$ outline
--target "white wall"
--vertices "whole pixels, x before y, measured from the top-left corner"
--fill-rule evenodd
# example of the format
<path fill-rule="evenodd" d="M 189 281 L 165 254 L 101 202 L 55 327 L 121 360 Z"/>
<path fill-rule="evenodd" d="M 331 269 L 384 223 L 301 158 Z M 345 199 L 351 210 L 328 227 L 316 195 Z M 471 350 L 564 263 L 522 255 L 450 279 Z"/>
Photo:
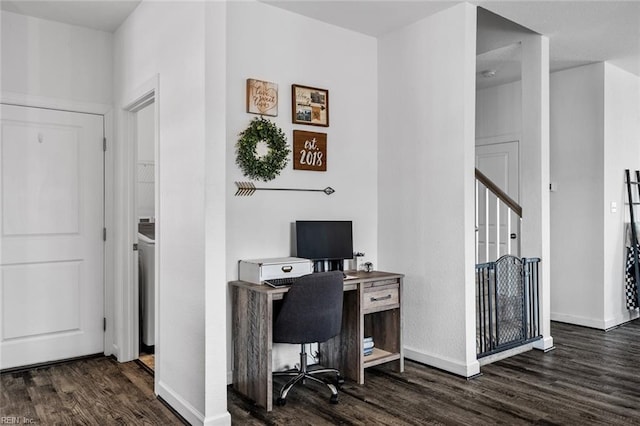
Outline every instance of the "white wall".
<path fill-rule="evenodd" d="M 154 145 L 155 141 L 154 130 L 155 125 L 154 106 L 152 104 L 138 111 L 136 118 L 137 130 L 137 161 L 140 162 L 151 163 L 155 161 L 155 149 Z"/>
<path fill-rule="evenodd" d="M 604 236 L 603 229 L 605 210 L 602 201 L 604 186 L 604 63 L 598 63 L 551 74 L 551 181 L 557 185 L 557 191 L 551 193 L 551 253 L 553 260 L 551 267 L 551 318 L 555 320 L 603 329 L 604 303 L 602 292 L 604 273 Z"/>
<path fill-rule="evenodd" d="M 224 7 L 206 6 L 204 2 L 143 2 L 117 31 L 114 40 L 114 82 L 116 110 L 122 108 L 128 96 L 157 74 L 159 83 L 158 92 L 159 151 L 158 156 L 160 198 L 158 215 L 160 223 L 157 229 L 159 252 L 159 302 L 156 371 L 157 393 L 193 424 L 229 424 L 226 408 L 226 376 L 223 350 L 209 350 L 205 360 L 205 338 L 226 335 L 225 312 L 213 303 L 208 307 L 205 322 L 205 302 L 224 300 L 226 288 L 222 271 L 214 272 L 205 258 L 224 258 L 224 231 L 218 241 L 212 238 L 221 232 L 215 222 L 223 222 L 225 204 L 211 205 L 217 199 L 212 185 L 223 185 L 218 169 L 224 170 L 223 155 L 212 155 L 216 150 L 207 148 L 208 144 L 224 145 L 221 134 L 207 126 L 208 112 L 221 114 L 212 100 L 210 91 L 224 86 L 224 74 L 216 73 L 214 62 L 205 67 L 206 56 L 216 50 L 225 40 L 206 39 L 207 35 L 216 36 L 215 30 L 208 32 L 205 27 L 224 26 Z M 129 147 L 116 146 L 118 167 L 124 167 Z M 119 196 L 115 211 L 122 211 L 126 202 Z M 121 217 L 117 225 L 126 227 L 128 218 Z M 119 112 L 117 124 L 121 134 L 123 125 Z M 125 181 L 118 181 L 118 187 L 126 187 Z M 121 241 L 123 247 L 129 247 L 130 241 Z M 216 79 L 208 83 L 204 75 Z M 211 117 L 216 125 L 222 121 Z"/>
<path fill-rule="evenodd" d="M 476 8 L 468 4 L 461 4 L 379 38 L 379 189 L 379 255 L 381 268 L 405 273 L 404 303 L 404 331 L 405 353 L 407 357 L 465 376 L 470 376 L 480 371 L 475 355 L 474 222 L 474 194 L 473 190 L 474 138 Z"/>
<path fill-rule="evenodd" d="M 226 63 L 227 55 L 226 32 L 227 23 L 226 16 L 227 5 L 223 2 L 206 2 L 205 9 L 206 26 L 205 31 L 205 104 L 207 115 L 205 122 L 205 140 L 209 142 L 205 144 L 205 268 L 205 363 L 206 367 L 205 384 L 205 426 L 229 424 L 231 419 L 226 410 L 227 404 L 227 362 L 227 345 L 224 338 L 227 331 L 226 318 L 227 303 L 226 299 L 227 279 L 225 268 L 226 258 L 226 184 L 226 166 L 225 162 L 226 150 Z"/>
<path fill-rule="evenodd" d="M 478 91 L 476 103 L 476 135 L 478 142 L 487 143 L 504 142 L 515 139 L 519 140 L 520 203 L 523 208 L 523 222 L 521 234 L 521 256 L 526 257 L 541 257 L 540 272 L 540 296 L 542 340 L 535 345 L 539 349 L 547 349 L 553 345 L 550 333 L 550 320 L 551 286 L 550 269 L 552 262 L 550 251 L 550 203 L 548 187 L 549 183 L 549 83 L 548 39 L 539 35 L 520 32 L 511 35 L 518 37 L 522 47 L 522 81 L 484 89 Z"/>
<path fill-rule="evenodd" d="M 640 77 L 633 75 L 606 62 L 604 69 L 604 199 L 600 204 L 593 206 L 604 212 L 604 328 L 609 328 L 638 316 L 637 312 L 632 313 L 625 308 L 623 268 L 624 264 L 624 223 L 629 221 L 628 207 L 625 203 L 627 199 L 624 183 L 624 169 L 640 170 Z M 617 202 L 618 212 L 614 214 L 610 213 L 610 202 Z M 636 208 L 635 213 L 637 222 L 640 211 Z"/>
<path fill-rule="evenodd" d="M 624 168 L 640 169 L 640 149 L 636 143 L 639 135 L 640 83 L 638 77 L 623 71 L 608 63 L 599 63 L 552 74 L 552 181 L 557 183 L 558 189 L 552 196 L 552 253 L 554 261 L 552 268 L 552 319 L 602 329 L 607 329 L 635 317 L 625 308 L 623 271 L 624 263 L 624 222 L 629 220 L 624 181 Z M 617 203 L 617 212 L 611 212 L 611 202 Z"/>
<path fill-rule="evenodd" d="M 227 280 L 237 279 L 237 262 L 241 259 L 280 257 L 294 254 L 295 245 L 292 241 L 292 225 L 297 220 L 353 220 L 354 249 L 366 253 L 365 259 L 377 266 L 377 169 L 377 82 L 376 39 L 304 17 L 258 2 L 233 2 L 228 4 L 227 48 L 228 52 L 227 75 L 227 183 Z M 265 80 L 279 84 L 279 116 L 269 118 L 283 130 L 291 146 L 293 129 L 327 133 L 327 172 L 294 171 L 291 161 L 276 179 L 267 183 L 255 182 L 259 187 L 324 189 L 328 185 L 337 191 L 331 195 L 308 192 L 258 192 L 250 197 L 235 197 L 235 181 L 247 181 L 235 163 L 235 146 L 239 134 L 256 116 L 245 112 L 245 90 L 247 77 Z M 291 83 L 329 89 L 330 127 L 293 125 L 291 121 Z M 276 369 L 285 364 L 284 357 L 274 350 Z M 229 359 L 231 364 L 231 335 L 228 331 Z M 296 361 L 298 348 L 294 348 L 292 360 Z M 259 28 L 269 28 L 263 35 Z"/>
<path fill-rule="evenodd" d="M 4 95 L 8 92 L 39 98 L 49 98 L 86 103 L 110 104 L 112 99 L 112 34 L 108 33 L 2 11 L 1 16 L 1 35 L 2 67 L 0 87 Z"/>
<path fill-rule="evenodd" d="M 624 184 L 624 169 L 640 170 L 640 148 L 637 143 L 640 132 L 640 79 L 607 63 L 599 63 L 552 74 L 552 119 L 551 180 L 557 183 L 558 189 L 552 196 L 552 319 L 602 329 L 607 329 L 636 317 L 625 308 L 623 269 L 624 265 L 624 223 L 629 220 L 626 191 Z M 617 211 L 611 211 L 611 202 L 617 203 Z"/>
<path fill-rule="evenodd" d="M 553 340 L 550 334 L 550 267 L 551 263 L 550 248 L 549 147 L 549 39 L 543 36 L 534 34 L 522 39 L 522 137 L 520 147 L 520 154 L 526 161 L 521 163 L 520 172 L 520 203 L 523 209 L 523 226 L 521 232 L 521 256 L 526 257 L 539 257 L 541 261 L 539 268 L 539 287 L 540 331 L 543 338 L 533 344 L 535 348 L 545 350 L 553 347 Z"/>
<path fill-rule="evenodd" d="M 487 139 L 495 140 L 501 136 L 520 139 L 522 128 L 522 94 L 521 81 L 515 82 L 493 87 L 478 90 L 476 94 L 476 140 Z"/>
<path fill-rule="evenodd" d="M 137 154 L 136 160 L 137 184 L 136 202 L 137 208 L 137 217 L 147 217 L 151 218 L 155 217 L 155 198 L 154 194 L 155 186 L 155 114 L 155 106 L 152 104 L 138 111 L 136 115 L 136 132 Z"/>

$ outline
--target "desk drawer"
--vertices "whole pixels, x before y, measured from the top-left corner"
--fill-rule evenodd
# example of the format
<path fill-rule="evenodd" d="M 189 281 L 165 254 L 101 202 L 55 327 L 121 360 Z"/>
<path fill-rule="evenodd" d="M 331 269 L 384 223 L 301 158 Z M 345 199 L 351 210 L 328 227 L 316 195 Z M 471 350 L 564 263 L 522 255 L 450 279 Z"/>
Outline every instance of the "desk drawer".
<path fill-rule="evenodd" d="M 372 311 L 383 310 L 387 307 L 398 306 L 399 302 L 399 284 L 391 285 L 384 288 L 374 287 L 365 289 L 363 307 L 364 311 Z"/>

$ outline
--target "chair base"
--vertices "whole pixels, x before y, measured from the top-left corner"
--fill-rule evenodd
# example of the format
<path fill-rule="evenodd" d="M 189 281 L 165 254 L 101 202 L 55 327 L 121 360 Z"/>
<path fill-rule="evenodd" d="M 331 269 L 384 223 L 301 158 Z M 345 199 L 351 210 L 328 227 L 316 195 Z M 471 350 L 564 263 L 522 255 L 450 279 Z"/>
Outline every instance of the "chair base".
<path fill-rule="evenodd" d="M 307 366 L 307 355 L 305 347 L 305 343 L 301 345 L 300 360 L 300 370 L 278 372 L 274 372 L 272 376 L 287 376 L 292 377 L 282 388 L 280 392 L 279 397 L 276 401 L 276 405 L 283 406 L 286 402 L 286 398 L 289 392 L 296 384 L 300 382 L 304 383 L 307 379 L 321 384 L 327 386 L 331 392 L 330 402 L 334 404 L 338 404 L 338 391 L 335 385 L 326 382 L 315 376 L 321 374 L 332 373 L 336 374 L 337 382 L 339 385 L 345 381 L 341 378 L 339 370 L 332 368 L 320 368 L 309 370 Z"/>

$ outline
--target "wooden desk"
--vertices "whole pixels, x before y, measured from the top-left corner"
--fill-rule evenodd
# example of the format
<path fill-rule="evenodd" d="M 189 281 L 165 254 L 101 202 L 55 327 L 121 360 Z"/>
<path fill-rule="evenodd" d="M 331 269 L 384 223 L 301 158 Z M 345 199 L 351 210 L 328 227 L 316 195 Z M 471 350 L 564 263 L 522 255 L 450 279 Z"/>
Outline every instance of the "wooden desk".
<path fill-rule="evenodd" d="M 364 368 L 390 362 L 396 371 L 404 372 L 402 337 L 402 274 L 383 272 L 363 272 L 347 271 L 347 275 L 355 275 L 355 279 L 345 279 L 343 317 L 341 334 L 319 345 L 320 365 L 339 368 L 343 377 L 364 385 Z M 272 348 L 273 302 L 282 299 L 288 288 L 277 288 L 240 281 L 230 282 L 232 293 L 232 321 L 234 362 L 233 385 L 236 390 L 253 400 L 268 411 L 272 411 L 273 395 L 272 370 Z M 363 340 L 365 336 L 372 336 L 375 344 L 374 353 L 365 357 L 363 353 Z"/>

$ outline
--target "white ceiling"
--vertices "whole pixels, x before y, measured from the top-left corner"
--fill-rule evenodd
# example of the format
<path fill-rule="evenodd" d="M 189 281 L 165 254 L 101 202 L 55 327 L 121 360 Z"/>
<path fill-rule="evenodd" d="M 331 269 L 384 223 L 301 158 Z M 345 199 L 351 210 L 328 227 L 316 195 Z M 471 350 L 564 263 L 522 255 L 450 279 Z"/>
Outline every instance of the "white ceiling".
<path fill-rule="evenodd" d="M 608 61 L 621 68 L 640 76 L 640 1 L 544 1 L 506 0 L 498 1 L 473 0 L 469 1 L 535 32 L 548 36 L 550 40 L 550 61 L 552 70 L 562 69 L 593 62 Z M 323 0 L 262 0 L 266 3 L 335 25 L 373 36 L 379 36 L 424 18 L 461 2 L 452 0 L 446 1 L 418 0 L 343 0 L 339 1 Z M 103 31 L 113 32 L 139 4 L 140 0 L 96 0 L 64 1 L 0 0 L 0 9 L 32 16 L 97 29 Z M 480 50 L 479 67 L 490 66 L 491 55 Z M 495 61 L 514 62 L 513 58 L 505 58 L 505 52 L 497 52 Z"/>
<path fill-rule="evenodd" d="M 498 1 L 470 0 L 469 2 L 480 6 L 535 32 L 548 36 L 550 40 L 550 59 L 552 71 L 595 62 L 608 61 L 628 71 L 640 76 L 640 1 L 542 1 L 506 0 Z M 261 0 L 272 5 L 339 26 L 373 36 L 377 36 L 417 21 L 446 8 L 462 1 L 437 1 L 425 0 L 403 1 L 359 1 L 355 0 L 331 1 L 309 0 Z"/>
<path fill-rule="evenodd" d="M 139 4 L 141 0 L 118 0 L 56 1 L 18 0 L 0 0 L 0 9 L 7 11 L 35 17 L 108 32 L 114 32 Z"/>

